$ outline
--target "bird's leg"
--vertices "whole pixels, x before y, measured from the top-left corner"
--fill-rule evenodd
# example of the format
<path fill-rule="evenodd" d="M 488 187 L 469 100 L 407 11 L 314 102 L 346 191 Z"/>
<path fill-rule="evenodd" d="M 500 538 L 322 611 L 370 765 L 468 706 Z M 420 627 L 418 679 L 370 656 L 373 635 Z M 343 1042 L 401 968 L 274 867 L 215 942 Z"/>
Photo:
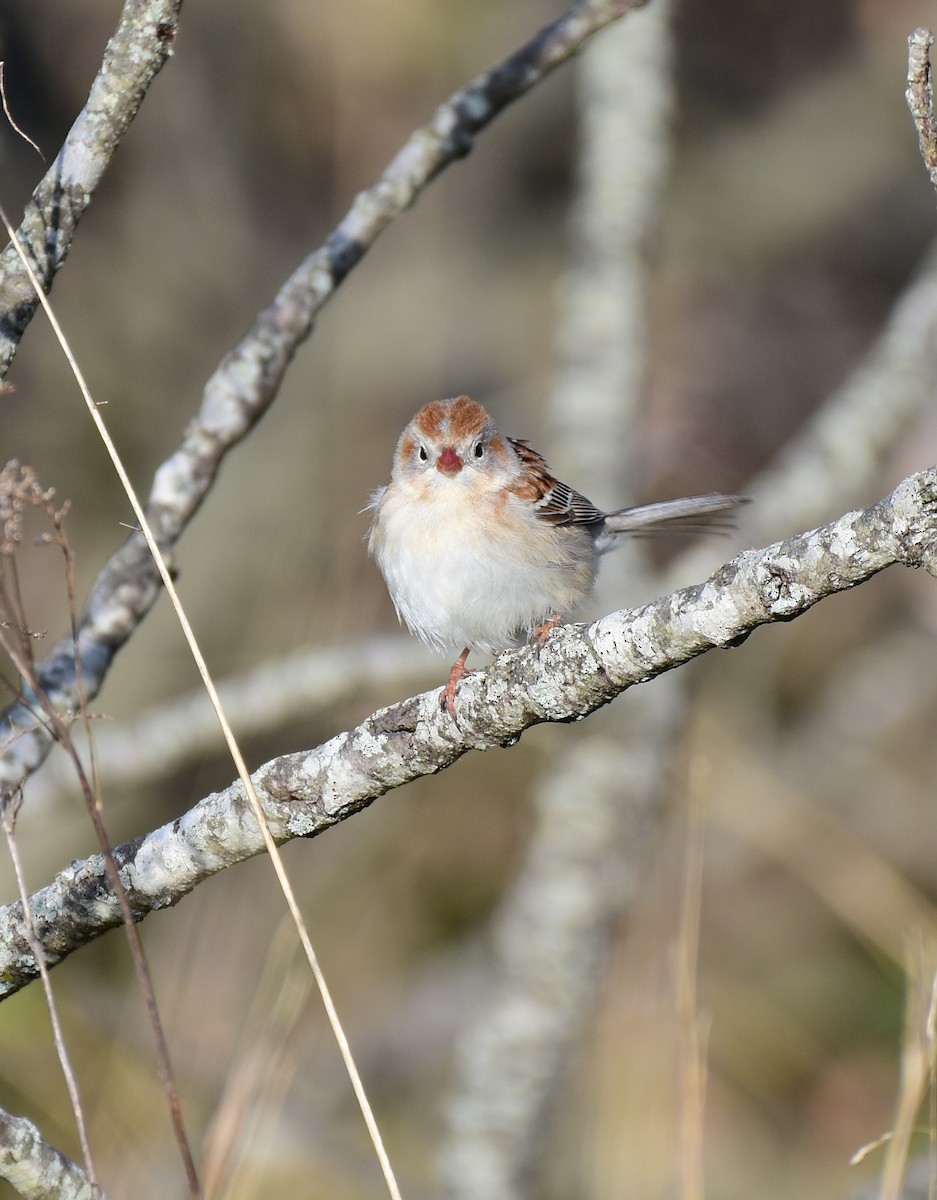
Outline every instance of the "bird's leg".
<path fill-rule="evenodd" d="M 440 706 L 445 708 L 454 721 L 456 721 L 455 704 L 455 692 L 458 682 L 465 673 L 465 664 L 470 650 L 467 646 L 453 664 L 449 674 L 447 684 L 440 694 Z"/>
<path fill-rule="evenodd" d="M 530 644 L 536 644 L 540 649 L 544 645 L 550 633 L 562 623 L 561 615 L 558 612 L 554 611 L 541 623 L 530 630 L 529 638 Z"/>

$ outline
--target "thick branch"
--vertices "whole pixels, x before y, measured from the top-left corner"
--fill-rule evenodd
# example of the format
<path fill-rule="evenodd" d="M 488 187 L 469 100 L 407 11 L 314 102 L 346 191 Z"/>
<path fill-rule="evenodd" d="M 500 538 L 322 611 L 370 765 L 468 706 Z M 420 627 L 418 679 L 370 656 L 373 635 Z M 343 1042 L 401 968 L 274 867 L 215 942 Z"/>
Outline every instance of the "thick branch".
<path fill-rule="evenodd" d="M 316 315 L 347 274 L 390 222 L 403 213 L 441 170 L 470 151 L 474 137 L 504 109 L 577 52 L 592 35 L 645 0 L 581 0 L 514 54 L 455 94 L 439 108 L 429 125 L 415 132 L 375 184 L 358 195 L 348 213 L 322 246 L 299 266 L 238 345 L 225 357 L 207 384 L 199 411 L 180 447 L 157 471 L 146 512 L 163 550 L 168 556 L 210 489 L 226 455 L 252 428 L 273 401 L 295 350 L 310 335 Z M 135 533 L 109 560 L 95 584 L 79 626 L 84 696 L 90 700 L 98 693 L 113 658 L 151 608 L 159 592 L 159 578 L 141 535 Z M 0 721 L 0 791 L 14 792 L 47 756 L 52 742 L 26 706 L 12 706 Z M 51 702 L 64 714 L 76 710 L 79 702 L 72 639 L 61 639 L 39 668 L 39 682 Z"/>
<path fill-rule="evenodd" d="M 532 647 L 505 653 L 488 669 L 465 678 L 458 693 L 459 727 L 439 707 L 437 691 L 427 692 L 380 711 L 316 749 L 277 758 L 259 769 L 253 778 L 276 840 L 313 836 L 356 813 L 393 788 L 448 767 L 469 750 L 513 745 L 527 728 L 539 723 L 579 721 L 635 684 L 643 683 L 709 650 L 737 645 L 759 625 L 792 619 L 828 595 L 854 587 L 890 565 L 922 566 L 937 576 L 937 467 L 905 479 L 884 501 L 818 529 L 757 550 L 743 552 L 700 585 L 683 589 L 635 610 L 615 613 L 589 626 L 566 626 L 554 631 L 541 651 Z M 260 852 L 264 845 L 239 783 L 206 798 L 179 819 L 114 850 L 114 856 L 136 917 L 175 903 L 211 874 Z M 118 906 L 106 885 L 100 855 L 70 865 L 30 900 L 35 925 L 50 965 L 121 922 Z M 14 992 L 35 977 L 36 968 L 23 928 L 20 904 L 0 908 L 0 996 Z"/>
<path fill-rule="evenodd" d="M 8 1181 L 18 1194 L 26 1200 L 96 1200 L 105 1200 L 100 1192 L 95 1192 L 82 1168 L 62 1154 L 44 1140 L 35 1125 L 25 1118 L 15 1117 L 0 1109 L 0 1177 Z"/>
<path fill-rule="evenodd" d="M 284 727 L 289 720 L 314 719 L 335 706 L 376 691 L 399 691 L 406 686 L 418 686 L 438 674 L 438 657 L 403 632 L 351 640 L 341 644 L 298 649 L 275 657 L 219 683 L 219 692 L 226 714 L 242 740 Z M 218 738 L 218 720 L 202 687 L 146 708 L 134 720 L 94 723 L 94 754 L 98 781 L 104 788 L 123 787 L 168 776 L 181 767 L 209 755 L 226 753 Z M 29 794 L 31 805 L 75 787 L 74 767 L 64 757 L 52 756 L 41 773 L 30 781 Z M 84 747 L 83 729 L 75 728 L 72 735 L 78 747 Z"/>
<path fill-rule="evenodd" d="M 47 291 L 66 258 L 78 224 L 116 150 L 137 113 L 154 78 L 172 53 L 181 0 L 126 0 L 117 29 L 109 41 L 86 104 L 73 125 L 53 163 L 40 182 L 25 209 L 18 236 L 30 256 L 36 273 Z M 23 333 L 39 304 L 16 249 L 10 244 L 0 256 L 0 380 L 7 374 Z"/>

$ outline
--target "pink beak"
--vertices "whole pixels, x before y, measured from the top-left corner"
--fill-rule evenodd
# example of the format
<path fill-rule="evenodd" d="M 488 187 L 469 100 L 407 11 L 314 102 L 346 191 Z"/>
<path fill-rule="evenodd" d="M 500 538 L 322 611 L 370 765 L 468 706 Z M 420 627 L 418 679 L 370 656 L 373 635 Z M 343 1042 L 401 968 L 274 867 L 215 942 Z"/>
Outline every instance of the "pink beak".
<path fill-rule="evenodd" d="M 436 461 L 436 469 L 442 473 L 455 475 L 463 468 L 463 461 L 452 447 L 448 446 L 443 448 Z"/>

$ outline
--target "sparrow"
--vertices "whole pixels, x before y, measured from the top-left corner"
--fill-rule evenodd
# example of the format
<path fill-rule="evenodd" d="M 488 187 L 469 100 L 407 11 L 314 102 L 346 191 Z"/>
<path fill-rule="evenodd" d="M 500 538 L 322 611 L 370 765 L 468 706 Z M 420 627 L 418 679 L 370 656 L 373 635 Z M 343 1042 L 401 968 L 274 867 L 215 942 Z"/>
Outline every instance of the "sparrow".
<path fill-rule="evenodd" d="M 730 512 L 748 498 L 712 493 L 605 512 L 553 475 L 544 458 L 521 439 L 502 436 L 485 408 L 464 394 L 456 398 L 428 403 L 417 412 L 398 439 L 390 483 L 375 490 L 367 507 L 375 511 L 367 545 L 384 578 L 399 619 L 416 636 L 438 652 L 461 648 L 439 700 L 455 720 L 455 693 L 470 651 L 495 653 L 514 645 L 525 630 L 542 645 L 550 631 L 586 599 L 596 578 L 600 557 L 628 535 L 728 527 Z"/>

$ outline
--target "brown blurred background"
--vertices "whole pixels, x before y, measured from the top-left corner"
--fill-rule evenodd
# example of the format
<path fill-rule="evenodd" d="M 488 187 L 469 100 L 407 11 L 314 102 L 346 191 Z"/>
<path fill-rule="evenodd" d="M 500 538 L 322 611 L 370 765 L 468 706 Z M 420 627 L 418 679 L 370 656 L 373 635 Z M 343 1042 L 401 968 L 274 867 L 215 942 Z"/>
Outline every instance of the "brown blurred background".
<path fill-rule="evenodd" d="M 711 1024 L 706 1145 L 711 1194 L 720 1198 L 846 1196 L 881 1165 L 847 1166 L 848 1156 L 891 1124 L 905 987 L 897 958 L 912 919 L 933 922 L 937 853 L 934 819 L 934 582 L 893 572 L 787 626 L 760 632 L 741 651 L 691 667 L 706 695 L 676 774 L 673 825 L 661 835 L 641 907 L 624 926 L 588 1043 L 564 1087 L 561 1130 L 550 1148 L 543 1197 L 672 1196 L 676 1100 L 671 961 L 684 869 L 686 764 L 705 758 L 709 805 L 698 990 Z M 673 170 L 654 259 L 649 379 L 632 490 L 639 499 L 745 486 L 863 356 L 932 237 L 935 204 L 904 101 L 907 33 L 936 16 L 925 0 L 682 0 L 674 14 L 678 99 Z M 478 3 L 188 0 L 177 45 L 82 224 L 52 297 L 136 484 L 144 490 L 192 415 L 206 377 L 299 259 L 319 243 L 437 103 L 560 13 L 560 5 Z M 363 546 L 368 492 L 386 480 L 398 429 L 425 400 L 468 391 L 564 470 L 543 411 L 554 362 L 556 291 L 566 258 L 577 127 L 572 66 L 507 111 L 368 254 L 324 313 L 268 417 L 235 454 L 179 550 L 180 589 L 213 670 L 224 677 L 306 644 L 330 645 L 395 627 L 391 605 Z M 528 837 L 527 787 L 547 749 L 577 729 L 536 729 L 512 752 L 467 758 L 451 771 L 393 794 L 321 839 L 285 849 L 317 947 L 376 1102 L 406 1195 L 429 1195 L 453 1035 L 484 987 L 477 945 Z M 276 936 L 282 908 L 268 863 L 256 860 L 226 873 L 143 927 L 196 1145 L 249 1056 L 242 1040 L 259 1013 L 286 1011 L 261 1056 L 270 1074 L 234 1196 L 379 1196 L 379 1180 L 319 1009 Z M 54 971 L 110 1196 L 183 1194 L 124 941 L 115 933 Z M 0 443 L 67 499 L 81 596 L 122 536 L 129 511 L 42 317 L 27 331 L 0 405 Z M 121 6 L 96 0 L 5 0 L 0 42 L 10 110 L 50 160 L 82 104 Z M 32 1117 L 63 1150 L 78 1153 L 37 987 L 4 1003 L 0 1016 L 0 1105 Z M 119 658 L 94 710 L 119 722 L 195 686 L 195 671 L 164 603 Z M 233 773 L 218 749 L 169 779 L 104 796 L 115 842 L 172 819 Z M 32 887 L 95 846 L 76 797 L 29 807 L 18 825 Z M 320 742 L 403 692 L 362 690 L 354 699 L 247 744 L 249 763 Z M 67 627 L 60 564 L 47 548 L 23 555 L 23 589 L 33 626 L 56 638 Z M 44 166 L 5 126 L 0 137 L 3 206 L 16 217 Z M 869 504 L 907 472 L 934 462 L 937 426 L 932 415 L 852 505 Z M 0 864 L 4 902 L 15 895 L 10 869 Z"/>

